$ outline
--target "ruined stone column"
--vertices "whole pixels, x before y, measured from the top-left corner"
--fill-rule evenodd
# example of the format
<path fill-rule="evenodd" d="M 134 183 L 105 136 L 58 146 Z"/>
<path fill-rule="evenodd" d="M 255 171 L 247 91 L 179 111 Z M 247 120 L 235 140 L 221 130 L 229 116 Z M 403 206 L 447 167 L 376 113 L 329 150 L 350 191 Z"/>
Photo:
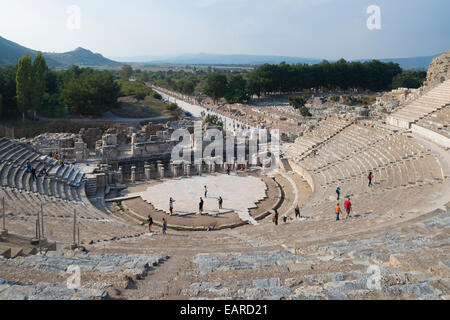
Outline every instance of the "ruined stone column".
<path fill-rule="evenodd" d="M 216 172 L 216 165 L 214 160 L 212 160 L 212 162 L 210 166 L 210 173 L 213 174 Z"/>
<path fill-rule="evenodd" d="M 203 164 L 201 163 L 202 164 L 197 164 L 197 171 L 199 176 L 203 175 L 202 174 L 202 168 Z"/>
<path fill-rule="evenodd" d="M 136 166 L 133 165 L 131 168 L 131 182 L 134 183 L 136 182 Z"/>
<path fill-rule="evenodd" d="M 169 167 L 170 173 L 171 176 L 174 177 L 175 177 L 175 166 L 173 162 L 174 161 L 170 161 Z"/>
<path fill-rule="evenodd" d="M 158 165 L 158 169 L 159 177 L 160 179 L 164 179 L 165 175 L 165 169 L 163 164 L 159 162 Z"/>
<path fill-rule="evenodd" d="M 173 175 L 174 177 L 178 177 L 179 175 L 179 165 L 175 163 L 173 165 Z"/>
<path fill-rule="evenodd" d="M 245 162 L 244 166 L 245 170 L 248 170 L 249 166 L 249 161 L 247 160 L 245 160 Z"/>
<path fill-rule="evenodd" d="M 150 180 L 151 178 L 151 167 L 147 162 L 144 167 L 145 172 L 145 176 L 146 180 Z"/>
<path fill-rule="evenodd" d="M 156 179 L 158 175 L 158 169 L 156 164 L 152 164 L 151 167 L 151 178 L 155 178 Z"/>
<path fill-rule="evenodd" d="M 122 184 L 123 182 L 123 167 L 120 166 L 118 172 L 118 183 Z"/>
<path fill-rule="evenodd" d="M 190 177 L 191 175 L 191 164 L 187 163 L 185 167 L 186 176 Z"/>

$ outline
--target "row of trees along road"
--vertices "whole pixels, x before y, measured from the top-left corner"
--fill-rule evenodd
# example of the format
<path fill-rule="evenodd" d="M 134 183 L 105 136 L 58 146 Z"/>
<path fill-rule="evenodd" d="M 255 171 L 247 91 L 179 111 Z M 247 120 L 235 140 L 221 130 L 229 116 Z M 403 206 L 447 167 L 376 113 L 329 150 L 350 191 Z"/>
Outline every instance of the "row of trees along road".
<path fill-rule="evenodd" d="M 342 59 L 334 63 L 330 63 L 327 61 L 314 65 L 301 64 L 291 65 L 284 63 L 277 65 L 266 64 L 258 67 L 250 73 L 248 80 L 247 88 L 250 94 L 255 94 L 259 96 L 280 93 L 287 93 L 300 92 L 306 89 L 317 88 L 326 88 L 332 90 L 345 90 L 356 88 L 364 90 L 379 91 L 388 90 L 391 88 L 394 77 L 403 72 L 400 66 L 391 62 L 387 63 L 383 63 L 377 60 L 365 62 L 348 62 Z"/>

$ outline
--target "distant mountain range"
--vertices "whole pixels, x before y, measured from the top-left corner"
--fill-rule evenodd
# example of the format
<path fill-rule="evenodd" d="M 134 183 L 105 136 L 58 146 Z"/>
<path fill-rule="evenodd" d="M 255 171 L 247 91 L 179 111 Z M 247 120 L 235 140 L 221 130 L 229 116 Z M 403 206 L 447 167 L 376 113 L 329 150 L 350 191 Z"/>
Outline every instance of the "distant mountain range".
<path fill-rule="evenodd" d="M 115 58 L 123 62 L 117 62 L 106 58 L 98 53 L 94 53 L 86 49 L 78 48 L 73 51 L 62 53 L 52 53 L 44 52 L 47 63 L 52 68 L 68 68 L 74 65 L 85 67 L 110 68 L 117 68 L 126 63 L 144 65 L 252 65 L 250 66 L 260 65 L 265 63 L 278 64 L 284 61 L 289 64 L 295 64 L 299 63 L 308 64 L 314 64 L 319 63 L 324 59 L 317 59 L 283 56 L 249 55 L 235 55 L 213 54 L 200 53 L 198 54 L 184 54 L 176 56 L 154 57 Z M 34 57 L 38 51 L 27 48 L 4 38 L 0 37 L 0 67 L 17 63 L 19 59 L 27 53 Z M 391 62 L 398 63 L 403 69 L 428 69 L 432 59 L 440 55 L 431 56 L 404 58 L 378 59 L 383 62 Z M 350 60 L 353 61 L 369 61 L 369 59 Z"/>
<path fill-rule="evenodd" d="M 174 65 L 260 65 L 265 63 L 278 64 L 284 61 L 289 64 L 295 64 L 299 63 L 308 64 L 314 64 L 321 63 L 324 59 L 316 59 L 295 57 L 281 56 L 247 55 L 223 55 L 199 53 L 201 54 L 185 54 L 168 58 L 159 58 L 151 60 L 147 60 L 146 64 L 153 65 L 173 64 Z M 383 62 L 391 62 L 398 63 L 403 69 L 428 69 L 432 59 L 440 55 L 438 54 L 433 56 L 402 58 L 378 59 Z M 371 59 L 356 59 L 351 61 L 359 61 L 363 62 L 373 60 Z M 140 57 L 140 61 L 135 61 L 135 63 L 143 63 L 143 57 Z M 328 61 L 333 62 L 333 60 Z"/>
<path fill-rule="evenodd" d="M 265 63 L 278 64 L 284 61 L 289 64 L 295 64 L 300 63 L 313 64 L 320 63 L 322 59 L 315 59 L 281 56 L 251 55 L 239 55 L 211 54 L 201 53 L 199 54 L 183 54 L 178 56 L 153 58 L 153 60 L 150 56 L 148 60 L 144 60 L 143 57 L 139 57 L 132 59 L 121 58 L 120 61 L 129 62 L 153 64 L 163 64 L 196 65 L 260 65 Z"/>
<path fill-rule="evenodd" d="M 122 64 L 108 59 L 97 53 L 94 53 L 88 50 L 82 48 L 78 48 L 73 51 L 62 53 L 53 53 L 43 52 L 43 54 L 46 59 L 47 65 L 52 68 L 67 68 L 76 65 L 86 67 L 98 67 L 109 68 L 120 67 Z M 31 49 L 25 47 L 1 37 L 0 38 L 0 67 L 8 65 L 13 65 L 17 64 L 18 60 L 25 55 L 28 54 L 34 58 L 38 51 Z"/>

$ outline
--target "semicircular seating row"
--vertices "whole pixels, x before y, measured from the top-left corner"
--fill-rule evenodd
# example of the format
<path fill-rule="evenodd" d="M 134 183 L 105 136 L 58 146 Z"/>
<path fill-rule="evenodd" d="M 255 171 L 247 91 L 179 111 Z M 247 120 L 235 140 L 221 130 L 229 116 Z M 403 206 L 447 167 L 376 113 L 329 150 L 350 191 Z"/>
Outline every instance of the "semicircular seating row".
<path fill-rule="evenodd" d="M 427 185 L 437 185 L 447 182 L 447 173 L 443 168 L 437 155 L 413 139 L 399 132 L 395 132 L 377 125 L 362 122 L 348 125 L 336 134 L 321 141 L 317 140 L 315 145 L 307 148 L 302 138 L 288 148 L 285 155 L 293 162 L 306 170 L 312 177 L 315 187 L 313 196 L 305 207 L 322 207 L 325 211 L 336 199 L 336 187 L 341 187 L 341 196 L 364 197 L 371 203 L 370 197 L 380 199 L 380 196 L 394 190 L 413 188 L 417 189 L 413 194 L 421 190 L 425 190 Z M 367 176 L 372 171 L 374 175 L 374 188 L 369 188 Z M 322 130 L 322 138 L 327 136 L 323 133 L 324 124 L 315 130 Z M 313 133 L 308 133 L 306 139 L 310 139 Z M 311 154 L 311 150 L 316 150 L 316 155 Z M 401 203 L 403 199 L 396 199 Z M 336 129 L 332 128 L 331 133 Z"/>
<path fill-rule="evenodd" d="M 17 211 L 28 212 L 34 212 L 39 210 L 41 202 L 45 204 L 46 211 L 57 213 L 64 213 L 68 216 L 72 215 L 74 209 L 87 215 L 97 215 L 99 212 L 90 203 L 85 194 L 84 187 L 85 181 L 85 174 L 79 167 L 71 165 L 60 166 L 56 160 L 36 152 L 28 145 L 4 138 L 0 138 L 0 181 L 1 185 L 0 198 L 4 198 L 8 208 L 13 208 Z M 31 173 L 27 171 L 27 161 L 36 169 L 37 179 L 33 179 Z M 41 170 L 46 167 L 48 174 L 47 176 L 40 175 Z"/>

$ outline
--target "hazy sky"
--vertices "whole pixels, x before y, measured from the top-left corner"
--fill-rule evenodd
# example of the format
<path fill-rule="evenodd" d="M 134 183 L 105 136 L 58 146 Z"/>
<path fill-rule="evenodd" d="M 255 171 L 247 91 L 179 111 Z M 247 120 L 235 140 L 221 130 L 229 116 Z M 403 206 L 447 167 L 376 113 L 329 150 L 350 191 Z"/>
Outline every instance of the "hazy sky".
<path fill-rule="evenodd" d="M 295 56 L 299 57 L 337 59 L 343 57 L 347 59 L 358 58 L 390 58 L 419 56 L 437 54 L 450 49 L 449 0 L 204 0 L 0 0 L 0 36 L 36 50 L 55 52 L 70 51 L 80 46 L 110 57 L 125 57 L 171 55 L 187 53 L 254 54 Z M 370 5 L 378 5 L 381 11 L 381 30 L 369 30 L 367 26 L 369 15 L 366 11 Z M 72 4 L 80 8 L 80 25 L 78 30 L 75 11 L 67 11 Z"/>

